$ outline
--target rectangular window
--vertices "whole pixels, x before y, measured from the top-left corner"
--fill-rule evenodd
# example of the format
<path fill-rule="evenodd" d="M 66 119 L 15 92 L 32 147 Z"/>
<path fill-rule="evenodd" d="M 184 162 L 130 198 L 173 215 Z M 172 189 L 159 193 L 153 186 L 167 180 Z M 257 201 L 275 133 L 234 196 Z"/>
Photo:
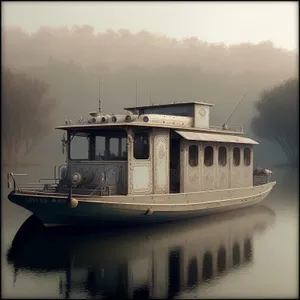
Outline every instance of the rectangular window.
<path fill-rule="evenodd" d="M 104 131 L 100 133 L 85 132 L 87 133 L 77 133 L 74 135 L 70 134 L 70 159 L 77 160 L 105 161 L 127 161 L 127 133 L 124 131 L 117 132 L 108 131 Z"/>
<path fill-rule="evenodd" d="M 88 160 L 89 158 L 89 136 L 85 134 L 78 134 L 78 133 L 75 135 L 70 135 L 70 158 L 74 160 Z"/>
<path fill-rule="evenodd" d="M 235 166 L 239 166 L 240 164 L 240 148 L 236 147 L 234 147 L 233 152 L 233 165 Z"/>
<path fill-rule="evenodd" d="M 218 153 L 218 157 L 219 165 L 224 166 L 226 166 L 227 162 L 227 151 L 226 147 L 222 146 L 220 146 L 219 149 Z"/>
<path fill-rule="evenodd" d="M 196 145 L 190 145 L 189 148 L 189 165 L 192 166 L 198 166 L 198 146 Z"/>
<path fill-rule="evenodd" d="M 112 160 L 116 157 L 120 156 L 122 156 L 118 154 L 119 148 L 119 138 L 110 138 L 109 141 L 109 155 Z"/>
<path fill-rule="evenodd" d="M 210 146 L 206 146 L 204 150 L 204 162 L 205 166 L 211 166 L 213 165 L 214 153 L 213 148 Z"/>
<path fill-rule="evenodd" d="M 244 151 L 244 164 L 245 166 L 249 166 L 251 162 L 251 152 L 249 148 L 245 148 Z"/>
<path fill-rule="evenodd" d="M 125 159 L 123 160 L 127 160 L 127 138 L 125 137 L 126 138 L 122 138 L 121 141 L 121 156 Z"/>
<path fill-rule="evenodd" d="M 100 161 L 105 160 L 105 142 L 106 144 L 105 137 L 103 136 L 96 136 L 95 139 L 95 159 L 96 161 Z"/>
<path fill-rule="evenodd" d="M 137 159 L 148 159 L 149 157 L 149 133 L 147 132 L 138 132 L 134 134 L 134 158 Z"/>

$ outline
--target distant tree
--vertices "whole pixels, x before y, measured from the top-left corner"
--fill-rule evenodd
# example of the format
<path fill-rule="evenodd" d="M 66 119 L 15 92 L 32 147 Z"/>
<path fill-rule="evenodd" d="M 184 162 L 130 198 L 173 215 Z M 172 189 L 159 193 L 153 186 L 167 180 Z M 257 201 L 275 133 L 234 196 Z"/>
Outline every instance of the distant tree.
<path fill-rule="evenodd" d="M 260 99 L 254 106 L 259 114 L 253 118 L 251 123 L 253 131 L 257 136 L 268 140 L 279 145 L 285 154 L 286 155 L 288 164 L 293 165 L 298 165 L 299 159 L 299 139 L 298 135 L 299 127 L 299 115 L 298 111 L 299 105 L 299 78 L 291 78 L 280 84 L 262 92 Z"/>
<path fill-rule="evenodd" d="M 19 155 L 25 156 L 35 147 L 48 132 L 51 126 L 51 116 L 56 103 L 54 99 L 46 98 L 48 90 L 48 85 L 43 81 L 29 77 L 25 74 L 13 72 L 10 68 L 4 68 L 2 75 L 2 137 L 5 163 L 10 163 L 17 159 Z"/>
<path fill-rule="evenodd" d="M 35 32 L 30 34 L 19 28 L 6 27 L 2 29 L 3 51 L 3 60 L 8 64 L 20 67 L 42 66 L 46 64 L 49 58 L 65 61 L 71 61 L 84 67 L 92 66 L 96 64 L 107 65 L 112 70 L 135 65 L 139 67 L 151 69 L 156 68 L 163 68 L 168 66 L 183 67 L 199 67 L 207 71 L 240 73 L 246 71 L 274 74 L 279 73 L 285 78 L 289 78 L 290 70 L 296 73 L 297 67 L 298 55 L 297 51 L 288 51 L 274 46 L 271 42 L 267 41 L 257 44 L 246 43 L 227 46 L 223 44 L 212 44 L 195 37 L 176 39 L 166 36 L 152 33 L 145 30 L 135 33 L 123 28 L 117 31 L 109 29 L 104 32 L 97 32 L 89 25 L 80 26 L 51 28 L 52 27 L 41 27 Z"/>

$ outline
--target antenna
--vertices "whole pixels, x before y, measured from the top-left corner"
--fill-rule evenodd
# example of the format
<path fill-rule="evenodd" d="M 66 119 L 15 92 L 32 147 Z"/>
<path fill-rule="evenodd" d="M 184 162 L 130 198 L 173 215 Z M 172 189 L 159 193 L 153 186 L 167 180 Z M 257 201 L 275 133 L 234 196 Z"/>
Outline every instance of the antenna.
<path fill-rule="evenodd" d="M 101 78 L 99 75 L 99 104 L 98 109 L 99 113 L 102 113 L 102 108 L 101 93 Z"/>
<path fill-rule="evenodd" d="M 244 98 L 245 96 L 248 92 L 247 91 L 239 101 L 230 115 L 228 119 L 222 126 L 223 129 L 226 129 L 227 127 L 226 125 L 229 121 L 233 114 Z"/>
<path fill-rule="evenodd" d="M 138 82 L 136 79 L 136 108 L 138 104 Z"/>

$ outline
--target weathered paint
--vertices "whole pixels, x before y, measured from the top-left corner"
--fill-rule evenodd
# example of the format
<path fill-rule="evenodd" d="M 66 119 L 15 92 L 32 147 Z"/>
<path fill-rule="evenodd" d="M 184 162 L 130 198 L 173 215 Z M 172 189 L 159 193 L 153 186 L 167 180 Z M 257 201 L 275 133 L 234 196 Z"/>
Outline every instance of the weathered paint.
<path fill-rule="evenodd" d="M 218 190 L 232 188 L 253 186 L 253 149 L 252 145 L 236 144 L 224 143 L 204 142 L 183 140 L 181 141 L 182 153 L 181 157 L 183 170 L 181 170 L 182 182 L 181 180 L 182 192 L 193 192 L 211 190 Z M 189 146 L 194 145 L 198 146 L 199 153 L 198 158 L 198 166 L 189 166 Z M 209 146 L 213 148 L 213 166 L 205 166 L 204 159 L 205 147 Z M 233 148 L 237 147 L 241 150 L 240 162 L 240 166 L 233 166 Z M 219 147 L 226 147 L 226 152 L 227 162 L 225 166 L 220 165 L 219 160 Z M 244 163 L 244 149 L 249 147 L 251 156 L 250 165 L 246 166 Z"/>
<path fill-rule="evenodd" d="M 74 173 L 77 172 L 83 177 L 83 181 L 78 188 L 96 188 L 100 182 L 100 178 L 101 174 L 105 174 L 105 180 L 107 184 L 111 187 L 111 191 L 113 195 L 122 194 L 127 194 L 128 185 L 127 178 L 127 162 L 121 162 L 115 161 L 111 162 L 107 161 L 100 162 L 96 161 L 75 161 L 69 160 L 67 164 L 67 172 L 65 173 L 65 177 L 61 177 L 61 183 L 67 183 L 71 181 L 71 178 Z"/>
<path fill-rule="evenodd" d="M 244 158 L 242 149 L 241 145 L 237 144 L 230 144 L 231 167 L 230 175 L 231 181 L 230 179 L 231 185 L 230 183 L 230 188 L 239 188 L 245 186 L 243 175 L 244 167 L 245 169 L 244 162 Z M 234 165 L 233 160 L 233 152 L 235 147 L 239 148 L 240 150 L 240 164 L 237 166 Z"/>
<path fill-rule="evenodd" d="M 194 122 L 192 118 L 186 122 L 173 122 L 171 121 L 166 123 L 162 120 L 158 122 L 145 122 L 141 119 L 138 119 L 132 122 L 108 123 L 90 123 L 86 124 L 64 125 L 56 127 L 56 129 L 65 130 L 81 131 L 92 130 L 100 130 L 103 128 L 113 127 L 120 128 L 125 128 L 130 127 L 135 128 L 139 127 L 152 128 L 168 128 L 170 129 L 188 132 L 201 132 L 206 133 L 219 134 L 223 135 L 223 134 L 235 136 L 244 134 L 242 126 L 237 126 L 231 127 L 225 130 L 220 126 L 211 126 L 208 128 L 203 128 L 199 129 L 192 126 Z"/>
<path fill-rule="evenodd" d="M 146 108 L 150 109 L 159 108 L 163 110 L 163 111 L 171 107 L 178 107 L 179 109 L 183 109 L 183 108 L 188 106 L 192 107 L 194 104 L 207 106 L 212 107 L 214 106 L 214 104 L 197 101 L 180 101 L 182 102 L 166 103 L 158 104 L 144 105 L 132 107 L 123 108 L 126 110 L 133 111 L 141 109 L 146 109 Z"/>
<path fill-rule="evenodd" d="M 186 169 L 187 163 L 188 154 L 187 151 L 187 141 L 188 140 L 182 139 L 180 141 L 180 193 L 184 193 L 188 192 L 188 183 L 187 167 Z"/>
<path fill-rule="evenodd" d="M 150 173 L 149 166 L 144 163 L 138 164 L 140 163 L 136 163 L 132 168 L 132 174 L 133 172 L 132 179 L 133 193 L 143 193 L 149 191 L 149 186 L 150 178 L 152 174 Z"/>
<path fill-rule="evenodd" d="M 258 144 L 257 142 L 249 138 L 227 134 L 225 130 L 223 134 L 211 133 L 207 133 L 198 131 L 176 130 L 174 131 L 184 138 L 188 140 L 200 141 L 207 142 L 220 142 L 229 143 L 250 144 Z"/>
<path fill-rule="evenodd" d="M 202 149 L 203 163 L 202 168 L 203 166 L 203 177 L 201 189 L 202 190 L 206 191 L 207 190 L 212 190 L 217 189 L 217 165 L 218 161 L 217 152 L 217 145 L 216 143 L 208 142 L 204 142 L 200 145 L 202 145 Z M 213 148 L 213 164 L 210 166 L 206 166 L 204 163 L 204 156 L 205 148 L 209 146 Z"/>
<path fill-rule="evenodd" d="M 179 194 L 160 194 L 156 195 L 124 196 L 108 196 L 89 198 L 73 195 L 78 200 L 79 204 L 76 208 L 69 208 L 66 202 L 66 196 L 59 196 L 48 194 L 33 195 L 32 193 L 11 193 L 8 198 L 13 202 L 31 211 L 45 223 L 71 224 L 95 222 L 148 223 L 169 221 L 204 215 L 216 212 L 221 212 L 255 204 L 263 200 L 271 190 L 275 182 L 254 187 L 213 191 Z M 148 208 L 154 212 L 150 215 L 146 215 Z"/>
<path fill-rule="evenodd" d="M 169 193 L 169 173 L 170 168 L 169 163 L 170 158 L 169 139 L 169 129 L 153 129 L 153 141 L 154 139 L 153 146 L 153 193 L 156 194 L 164 193 L 165 194 Z"/>
<path fill-rule="evenodd" d="M 244 186 L 253 186 L 253 171 L 254 167 L 253 162 L 253 146 L 251 145 L 244 145 L 241 150 L 242 152 L 243 150 L 243 160 L 241 163 L 243 166 L 243 182 Z M 245 148 L 249 148 L 250 150 L 250 164 L 249 166 L 245 166 L 244 161 L 244 150 Z"/>
<path fill-rule="evenodd" d="M 190 127 L 194 126 L 193 125 L 193 118 L 191 117 L 180 116 L 168 115 L 146 114 L 138 115 L 137 122 L 142 121 L 146 124 L 160 125 L 159 124 L 166 126 L 170 125 L 171 126 Z M 144 122 L 144 117 L 147 117 L 148 122 Z"/>
<path fill-rule="evenodd" d="M 201 175 L 201 170 L 203 167 L 201 164 L 201 149 L 199 146 L 199 142 L 189 141 L 188 140 L 186 144 L 187 148 L 185 158 L 186 161 L 184 162 L 185 164 L 186 173 L 184 185 L 185 185 L 185 190 L 188 192 L 196 192 L 200 190 L 201 190 L 202 185 L 201 180 L 202 179 Z M 189 147 L 195 145 L 198 147 L 198 165 L 196 166 L 191 166 L 189 163 Z"/>
<path fill-rule="evenodd" d="M 208 129 L 209 127 L 210 108 L 210 106 L 208 105 L 204 105 L 194 104 L 194 126 L 195 128 L 204 129 Z"/>
<path fill-rule="evenodd" d="M 108 183 L 111 187 L 111 191 L 113 195 L 120 194 L 130 194 L 134 195 L 143 194 L 156 194 L 169 192 L 169 181 L 170 171 L 169 161 L 170 157 L 169 140 L 169 129 L 161 128 L 154 128 L 149 132 L 150 136 L 150 155 L 148 159 L 135 159 L 133 155 L 133 138 L 135 130 L 132 128 L 128 128 L 128 167 L 126 162 L 87 162 L 83 161 L 77 162 L 69 160 L 67 177 L 68 181 L 74 172 L 78 172 L 83 175 L 86 184 L 97 186 L 100 174 L 104 171 L 107 176 Z M 181 139 L 180 161 L 181 167 L 180 173 L 181 181 L 181 187 L 180 192 L 192 192 L 221 189 L 252 186 L 253 184 L 253 148 L 251 144 L 226 143 L 222 142 L 205 142 L 197 140 L 189 140 L 190 136 L 186 132 L 182 135 L 189 139 Z M 198 148 L 198 166 L 189 166 L 189 146 L 196 145 Z M 206 146 L 211 146 L 213 150 L 214 159 L 212 167 L 204 165 L 204 151 Z M 219 165 L 218 150 L 222 145 L 227 149 L 227 164 L 224 166 Z M 237 146 L 240 150 L 240 166 L 233 166 L 233 148 Z M 251 159 L 249 167 L 244 165 L 244 149 L 249 147 L 251 155 Z"/>
<path fill-rule="evenodd" d="M 153 138 L 152 131 L 149 132 L 149 148 L 150 146 L 149 155 L 149 159 L 134 159 L 134 131 L 131 127 L 128 130 L 128 195 L 137 195 L 142 194 L 146 195 L 148 194 L 152 194 L 153 190 L 153 179 L 152 170 L 153 152 L 150 150 L 153 146 Z"/>
<path fill-rule="evenodd" d="M 217 180 L 216 189 L 224 189 L 229 188 L 229 174 L 230 170 L 229 165 L 229 157 L 230 155 L 229 148 L 230 150 L 229 143 L 218 143 L 216 149 L 216 170 Z M 226 158 L 227 162 L 225 166 L 222 166 L 219 162 L 219 147 L 225 147 L 226 149 Z"/>

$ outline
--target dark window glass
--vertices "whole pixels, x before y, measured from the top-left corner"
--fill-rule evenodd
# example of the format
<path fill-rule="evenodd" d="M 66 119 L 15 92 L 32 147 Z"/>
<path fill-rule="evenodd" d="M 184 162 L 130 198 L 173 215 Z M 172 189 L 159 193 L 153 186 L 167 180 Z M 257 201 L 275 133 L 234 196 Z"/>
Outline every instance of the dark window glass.
<path fill-rule="evenodd" d="M 244 164 L 245 166 L 249 166 L 251 162 L 251 153 L 249 148 L 245 148 L 244 151 Z"/>
<path fill-rule="evenodd" d="M 222 146 L 220 148 L 219 146 L 218 153 L 218 157 L 219 165 L 224 166 L 227 164 L 227 151 L 226 147 Z"/>
<path fill-rule="evenodd" d="M 70 149 L 70 159 L 77 160 L 105 161 L 127 161 L 127 135 L 125 131 L 123 132 L 105 132 L 97 134 L 93 134 L 89 132 L 84 132 L 80 133 L 70 134 L 70 141 L 69 145 Z"/>
<path fill-rule="evenodd" d="M 74 160 L 88 160 L 89 158 L 89 136 L 85 135 L 76 134 L 70 136 L 70 158 Z"/>
<path fill-rule="evenodd" d="M 138 132 L 140 133 L 135 133 L 134 138 L 134 158 L 137 159 L 148 159 L 149 157 L 149 133 L 147 132 Z"/>
<path fill-rule="evenodd" d="M 204 162 L 205 166 L 212 166 L 213 164 L 213 148 L 210 146 L 206 146 L 204 150 Z"/>
<path fill-rule="evenodd" d="M 190 145 L 189 148 L 189 165 L 192 166 L 198 166 L 198 146 L 196 145 Z"/>
<path fill-rule="evenodd" d="M 233 150 L 233 162 L 234 166 L 239 166 L 240 164 L 240 148 L 236 147 Z"/>

